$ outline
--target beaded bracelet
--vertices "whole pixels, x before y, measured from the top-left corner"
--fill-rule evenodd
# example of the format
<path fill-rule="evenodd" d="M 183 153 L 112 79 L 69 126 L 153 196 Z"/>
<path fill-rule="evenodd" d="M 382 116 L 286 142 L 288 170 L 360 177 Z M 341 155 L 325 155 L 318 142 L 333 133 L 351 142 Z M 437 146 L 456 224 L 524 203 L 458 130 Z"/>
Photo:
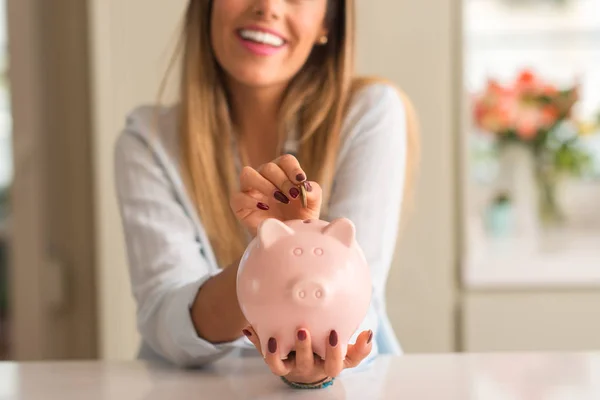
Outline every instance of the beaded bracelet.
<path fill-rule="evenodd" d="M 335 378 L 330 378 L 328 377 L 320 381 L 312 383 L 301 383 L 289 381 L 289 380 L 282 376 L 281 377 L 282 381 L 292 388 L 301 389 L 322 389 L 331 386 L 333 383 Z"/>

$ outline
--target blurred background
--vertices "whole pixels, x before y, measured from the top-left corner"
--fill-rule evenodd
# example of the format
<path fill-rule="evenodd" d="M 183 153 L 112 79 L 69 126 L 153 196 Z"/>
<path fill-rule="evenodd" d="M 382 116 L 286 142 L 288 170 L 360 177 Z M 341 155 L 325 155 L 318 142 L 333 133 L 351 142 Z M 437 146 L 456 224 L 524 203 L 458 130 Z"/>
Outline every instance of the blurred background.
<path fill-rule="evenodd" d="M 422 129 L 422 166 L 412 209 L 407 216 L 388 284 L 388 313 L 406 353 L 600 349 L 600 0 L 380 0 L 373 2 L 358 0 L 358 72 L 386 76 L 405 90 L 416 106 Z M 112 149 L 127 112 L 140 103 L 153 102 L 174 46 L 186 0 L 108 0 L 68 1 L 0 0 L 0 359 L 61 359 L 84 358 L 127 359 L 135 357 L 139 340 L 135 326 L 135 309 L 130 292 L 121 228 L 113 189 Z"/>

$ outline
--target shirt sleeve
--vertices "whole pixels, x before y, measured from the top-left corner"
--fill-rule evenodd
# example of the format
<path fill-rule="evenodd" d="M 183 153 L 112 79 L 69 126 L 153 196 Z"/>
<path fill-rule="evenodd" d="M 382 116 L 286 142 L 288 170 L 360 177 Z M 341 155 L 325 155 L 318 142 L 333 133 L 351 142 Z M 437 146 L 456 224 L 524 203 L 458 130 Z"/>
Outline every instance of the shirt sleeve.
<path fill-rule="evenodd" d="M 180 366 L 198 366 L 218 359 L 234 347 L 235 342 L 215 345 L 197 336 L 191 317 L 190 308 L 200 287 L 212 275 L 209 263 L 203 254 L 203 247 L 192 221 L 178 199 L 165 171 L 142 136 L 130 131 L 124 131 L 116 142 L 114 157 L 116 190 L 124 232 L 132 289 L 137 305 L 137 327 L 143 339 L 154 351 L 165 359 Z"/>
<path fill-rule="evenodd" d="M 367 326 L 376 331 L 381 320 L 378 316 L 385 315 L 385 287 L 396 246 L 404 187 L 406 164 L 407 134 L 405 108 L 398 92 L 392 86 L 377 84 L 365 88 L 357 94 L 344 124 L 342 135 L 342 145 L 339 153 L 335 178 L 333 183 L 327 216 L 329 220 L 341 217 L 349 218 L 354 224 L 356 229 L 356 240 L 361 247 L 370 266 L 373 288 L 372 304 L 366 319 L 361 327 Z"/>

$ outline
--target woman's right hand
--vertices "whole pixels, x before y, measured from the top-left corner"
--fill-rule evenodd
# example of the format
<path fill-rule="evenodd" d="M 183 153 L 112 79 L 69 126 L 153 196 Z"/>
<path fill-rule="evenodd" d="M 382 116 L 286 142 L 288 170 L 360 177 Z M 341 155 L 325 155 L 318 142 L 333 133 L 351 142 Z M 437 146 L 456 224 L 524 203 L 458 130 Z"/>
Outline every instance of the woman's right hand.
<path fill-rule="evenodd" d="M 248 230 L 254 237 L 260 223 L 267 218 L 274 218 L 284 221 L 295 219 L 318 219 L 320 215 L 322 196 L 321 188 L 316 182 L 308 181 L 297 159 L 292 155 L 286 154 L 256 169 L 246 166 L 242 170 L 240 178 L 240 190 L 231 196 L 230 205 L 237 218 Z M 307 196 L 307 208 L 302 207 L 299 185 L 304 185 Z"/>

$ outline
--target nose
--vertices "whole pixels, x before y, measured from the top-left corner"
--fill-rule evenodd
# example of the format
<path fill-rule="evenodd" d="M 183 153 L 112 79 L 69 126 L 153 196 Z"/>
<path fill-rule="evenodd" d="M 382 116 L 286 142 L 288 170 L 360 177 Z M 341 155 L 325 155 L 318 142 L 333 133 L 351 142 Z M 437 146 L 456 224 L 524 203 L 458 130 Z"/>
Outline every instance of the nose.
<path fill-rule="evenodd" d="M 262 19 L 268 20 L 273 19 L 278 19 L 281 14 L 281 0 L 256 0 L 253 7 L 253 11 L 255 15 Z"/>
<path fill-rule="evenodd" d="M 299 281 L 293 285 L 291 293 L 293 301 L 299 305 L 308 306 L 314 306 L 322 304 L 328 299 L 328 292 L 325 285 L 321 282 L 309 280 Z"/>

